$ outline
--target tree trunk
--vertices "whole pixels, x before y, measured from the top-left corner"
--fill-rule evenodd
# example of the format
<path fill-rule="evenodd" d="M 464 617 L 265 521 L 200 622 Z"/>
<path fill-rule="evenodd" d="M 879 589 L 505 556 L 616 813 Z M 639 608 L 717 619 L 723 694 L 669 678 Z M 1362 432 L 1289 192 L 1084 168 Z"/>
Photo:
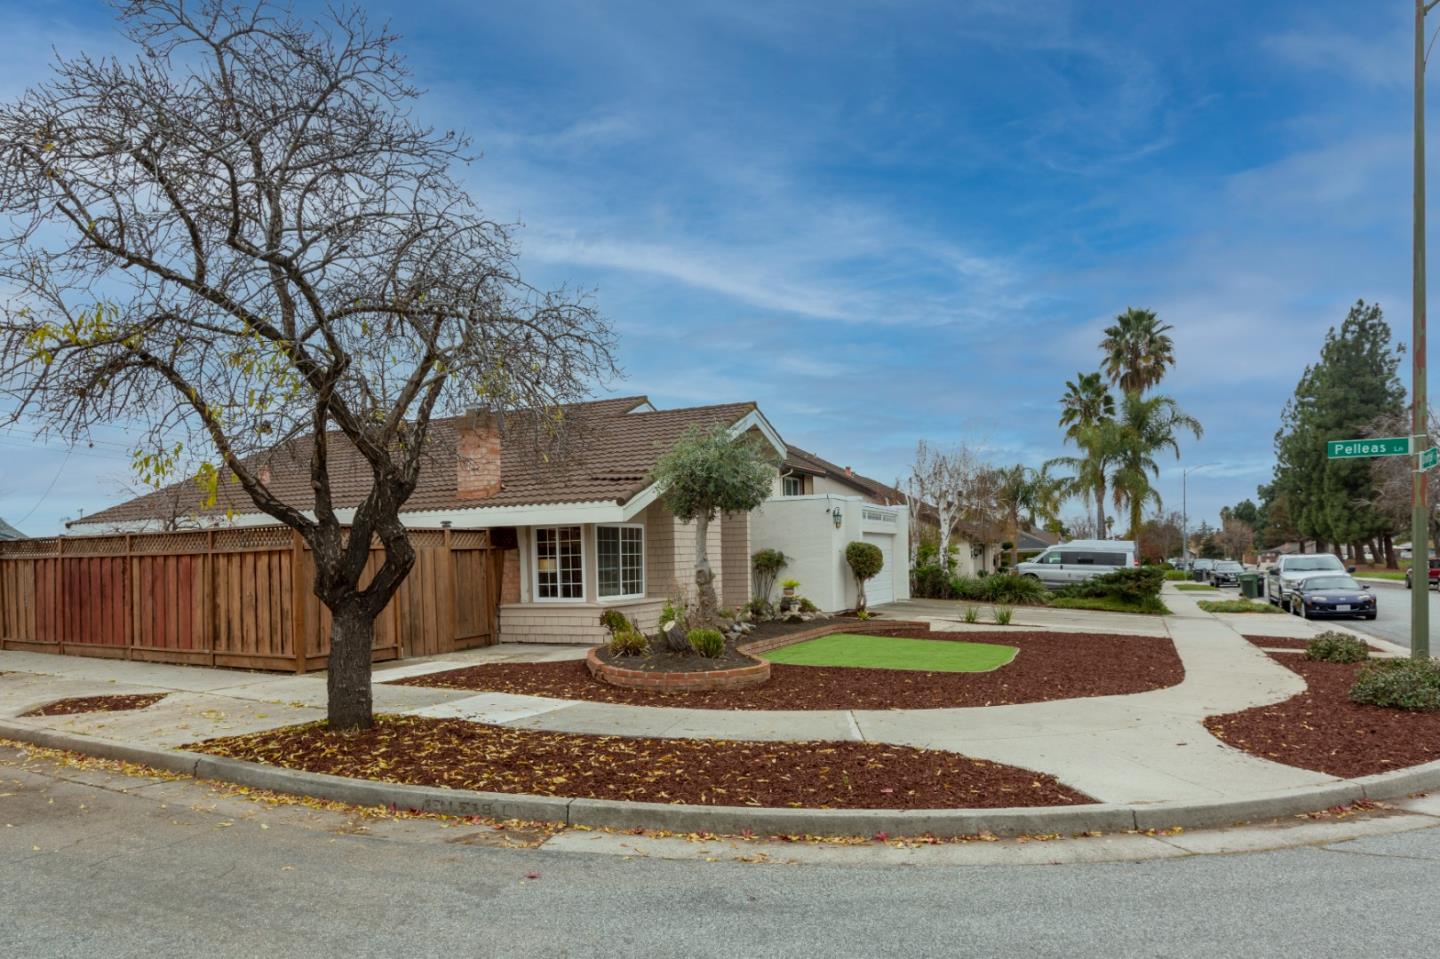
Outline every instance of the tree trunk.
<path fill-rule="evenodd" d="M 1010 561 L 1010 565 L 1012 572 L 1018 564 L 1019 560 L 1018 556 L 1019 520 L 1019 513 L 1017 511 L 1011 514 L 1011 529 L 1012 535 L 1011 540 Z"/>
<path fill-rule="evenodd" d="M 1385 565 L 1388 570 L 1399 570 L 1398 559 L 1391 534 L 1387 532 L 1383 534 L 1382 541 L 1385 559 Z"/>
<path fill-rule="evenodd" d="M 375 615 L 368 603 L 355 599 L 331 608 L 332 616 L 331 641 L 327 677 L 329 728 L 337 730 L 362 730 L 372 726 L 371 653 L 373 644 Z"/>
<path fill-rule="evenodd" d="M 950 573 L 948 553 L 950 530 L 953 518 L 947 509 L 941 507 L 939 511 L 938 540 L 938 563 L 943 573 L 940 599 L 948 599 L 950 592 Z"/>
<path fill-rule="evenodd" d="M 707 545 L 709 520 L 708 516 L 700 515 L 695 519 L 695 578 L 700 624 L 706 627 L 713 627 L 718 620 L 718 600 L 714 587 L 714 576 L 708 557 Z"/>
<path fill-rule="evenodd" d="M 1104 503 L 1106 491 L 1106 484 L 1103 478 L 1097 483 L 1096 498 L 1096 507 L 1097 529 L 1095 536 L 1098 539 L 1106 539 L 1106 528 Z"/>

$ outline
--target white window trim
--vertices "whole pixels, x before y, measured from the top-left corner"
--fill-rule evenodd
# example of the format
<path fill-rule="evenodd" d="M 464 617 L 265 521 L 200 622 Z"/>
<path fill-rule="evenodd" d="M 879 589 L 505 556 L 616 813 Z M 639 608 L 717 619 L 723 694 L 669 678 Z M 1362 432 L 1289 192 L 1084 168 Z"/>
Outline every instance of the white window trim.
<path fill-rule="evenodd" d="M 531 574 L 532 602 L 547 604 L 569 604 L 584 603 L 586 598 L 586 568 L 584 542 L 584 526 L 579 524 L 558 524 L 552 525 L 532 527 L 531 534 Z M 580 573 L 581 593 L 580 597 L 541 597 L 539 578 L 540 572 L 539 565 L 538 534 L 543 529 L 559 529 L 577 526 L 580 532 Z"/>
<path fill-rule="evenodd" d="M 605 523 L 593 525 L 592 544 L 596 560 L 595 583 L 595 592 L 597 603 L 604 605 L 632 601 L 646 597 L 647 583 L 646 566 L 648 546 L 645 523 Z M 641 549 L 640 564 L 641 586 L 640 592 L 605 596 L 600 595 L 599 570 L 598 531 L 601 527 L 612 528 L 635 528 L 641 531 L 640 543 Z M 621 580 L 623 586 L 623 574 Z"/>

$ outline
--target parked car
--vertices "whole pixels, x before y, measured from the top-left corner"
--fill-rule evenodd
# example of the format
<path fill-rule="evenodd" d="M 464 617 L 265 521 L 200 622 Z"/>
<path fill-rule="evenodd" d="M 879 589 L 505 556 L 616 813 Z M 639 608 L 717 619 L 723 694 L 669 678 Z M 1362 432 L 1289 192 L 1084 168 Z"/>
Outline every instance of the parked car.
<path fill-rule="evenodd" d="M 1138 553 L 1134 541 L 1091 540 L 1078 540 L 1049 547 L 1033 559 L 1019 563 L 1014 569 L 1015 573 L 1037 579 L 1048 588 L 1057 589 L 1124 568 L 1132 568 L 1140 566 Z"/>
<path fill-rule="evenodd" d="M 1211 584 L 1217 587 L 1233 586 L 1239 588 L 1239 575 L 1245 571 L 1245 566 L 1239 562 L 1227 560 L 1215 562 L 1209 573 L 1209 580 Z"/>
<path fill-rule="evenodd" d="M 1314 554 L 1293 554 L 1279 557 L 1268 571 L 1266 577 L 1266 597 L 1273 605 L 1289 608 L 1291 596 L 1302 581 L 1314 576 L 1328 574 L 1332 575 L 1354 573 L 1354 567 L 1347 568 L 1338 557 L 1330 553 Z"/>
<path fill-rule="evenodd" d="M 1193 563 L 1191 569 L 1191 575 L 1194 580 L 1204 582 L 1208 580 L 1209 575 L 1215 564 L 1216 560 L 1205 558 L 1197 558 Z"/>
<path fill-rule="evenodd" d="M 1429 586 L 1440 588 L 1440 558 L 1431 558 L 1429 561 Z M 1411 568 L 1407 568 L 1404 577 L 1405 585 L 1407 589 L 1412 588 L 1412 572 Z"/>
<path fill-rule="evenodd" d="M 1299 581 L 1291 592 L 1290 611 L 1307 619 L 1346 617 L 1374 620 L 1377 616 L 1377 601 L 1369 586 L 1360 583 L 1350 575 L 1321 574 L 1307 577 Z"/>

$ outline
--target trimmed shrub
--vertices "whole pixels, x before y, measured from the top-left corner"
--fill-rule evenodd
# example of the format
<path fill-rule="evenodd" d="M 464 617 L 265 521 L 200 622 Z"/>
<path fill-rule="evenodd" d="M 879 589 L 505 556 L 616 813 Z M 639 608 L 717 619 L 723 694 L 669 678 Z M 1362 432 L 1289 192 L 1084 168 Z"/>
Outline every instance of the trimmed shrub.
<path fill-rule="evenodd" d="M 692 649 L 698 654 L 707 658 L 717 658 L 724 652 L 725 642 L 723 634 L 717 630 L 706 628 L 699 628 L 689 631 L 687 639 Z"/>
<path fill-rule="evenodd" d="M 958 599 L 975 601 L 987 599 L 984 582 L 980 579 L 957 576 L 951 579 L 949 585 L 950 595 Z"/>
<path fill-rule="evenodd" d="M 641 632 L 627 627 L 613 633 L 608 644 L 608 649 L 613 655 L 622 656 L 638 656 L 646 654 L 649 650 L 649 641 Z"/>
<path fill-rule="evenodd" d="M 997 625 L 1010 625 L 1014 611 L 1008 606 L 999 606 L 994 608 L 994 620 Z"/>
<path fill-rule="evenodd" d="M 1068 587 L 1061 591 L 1061 595 L 1076 597 L 1113 599 L 1129 605 L 1142 606 L 1148 601 L 1158 599 L 1163 582 L 1164 572 L 1156 567 L 1141 567 L 1120 569 Z"/>
<path fill-rule="evenodd" d="M 780 571 L 787 565 L 788 559 L 780 550 L 769 548 L 756 551 L 751 557 L 752 573 L 752 583 L 755 596 L 768 603 L 774 587 L 775 581 Z"/>
<path fill-rule="evenodd" d="M 938 564 L 927 564 L 914 567 L 911 574 L 911 591 L 913 598 L 940 599 L 950 598 L 949 577 L 946 571 Z"/>
<path fill-rule="evenodd" d="M 1337 631 L 1327 631 L 1311 639 L 1306 646 L 1306 658 L 1310 660 L 1340 663 L 1355 663 L 1369 659 L 1369 647 L 1365 642 L 1354 636 Z"/>
<path fill-rule="evenodd" d="M 1046 587 L 1037 579 L 1010 573 L 999 573 L 977 581 L 983 593 L 983 598 L 993 603 L 1009 605 L 1043 604 L 1047 595 Z"/>
<path fill-rule="evenodd" d="M 1376 706 L 1418 711 L 1440 711 L 1440 661 L 1426 660 L 1395 659 L 1374 661 L 1361 670 L 1349 694 L 1352 701 Z"/>
<path fill-rule="evenodd" d="M 806 597 L 800 597 L 798 605 L 801 612 L 814 614 L 819 611 L 818 607 L 813 601 Z"/>
<path fill-rule="evenodd" d="M 1164 579 L 1170 581 L 1178 581 L 1189 580 L 1191 577 L 1186 571 L 1178 569 L 1171 568 L 1165 570 Z"/>

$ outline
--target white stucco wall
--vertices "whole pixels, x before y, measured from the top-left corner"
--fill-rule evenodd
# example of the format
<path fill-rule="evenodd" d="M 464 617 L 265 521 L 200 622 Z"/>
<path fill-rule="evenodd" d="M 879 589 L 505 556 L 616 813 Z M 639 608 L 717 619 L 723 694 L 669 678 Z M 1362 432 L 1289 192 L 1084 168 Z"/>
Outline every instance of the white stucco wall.
<path fill-rule="evenodd" d="M 892 534 L 896 537 L 891 552 L 893 563 L 879 575 L 891 577 L 895 600 L 909 598 L 908 539 L 908 511 L 903 507 L 882 507 L 866 503 L 860 496 L 816 495 L 772 498 L 751 514 L 751 549 L 778 548 L 788 557 L 788 564 L 777 579 L 793 578 L 800 581 L 799 594 L 810 599 L 821 609 L 830 612 L 853 608 L 856 596 L 855 582 L 844 560 L 844 551 L 849 542 L 862 540 L 866 532 Z M 894 522 L 866 519 L 866 510 L 894 517 Z M 841 525 L 835 527 L 834 509 L 840 509 Z"/>

